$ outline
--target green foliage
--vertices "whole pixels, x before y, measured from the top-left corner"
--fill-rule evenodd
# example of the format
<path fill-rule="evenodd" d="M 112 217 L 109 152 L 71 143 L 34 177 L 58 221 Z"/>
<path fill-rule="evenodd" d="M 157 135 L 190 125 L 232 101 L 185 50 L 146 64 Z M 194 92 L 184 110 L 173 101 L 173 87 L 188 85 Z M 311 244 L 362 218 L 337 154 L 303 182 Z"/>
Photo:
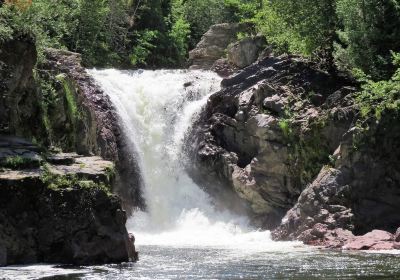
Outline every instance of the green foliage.
<path fill-rule="evenodd" d="M 336 58 L 340 67 L 346 69 L 359 68 L 375 80 L 384 79 L 389 79 L 393 73 L 394 69 L 391 63 L 391 51 L 400 51 L 400 1 L 396 0 L 337 0 L 337 13 L 342 23 L 342 27 L 338 32 L 340 39 L 340 44 L 336 44 Z"/>
<path fill-rule="evenodd" d="M 185 18 L 184 11 L 184 0 L 176 0 L 172 2 L 171 14 L 171 18 L 172 24 L 171 29 L 169 33 L 169 36 L 174 45 L 177 52 L 176 58 L 178 63 L 182 65 L 186 59 L 186 55 L 188 51 L 188 46 L 190 35 L 190 25 Z"/>
<path fill-rule="evenodd" d="M 283 133 L 286 139 L 290 139 L 292 135 L 291 120 L 289 119 L 281 119 L 279 122 L 279 126 Z"/>
<path fill-rule="evenodd" d="M 398 68 L 394 75 L 389 80 L 385 81 L 386 80 L 378 81 L 368 80 L 368 76 L 364 76 L 361 80 L 363 83 L 362 90 L 358 95 L 356 99 L 358 106 L 359 104 L 360 112 L 359 127 L 368 131 L 370 123 L 379 123 L 384 114 L 400 115 L 400 54 L 393 54 L 393 64 L 398 67 Z"/>
<path fill-rule="evenodd" d="M 274 0 L 272 1 L 264 0 L 262 8 L 255 17 L 254 21 L 258 29 L 268 38 L 269 42 L 274 44 L 280 51 L 300 54 L 308 56 L 317 55 L 329 59 L 329 55 L 333 47 L 333 42 L 335 34 L 336 19 L 335 14 L 335 0 L 314 1 L 308 0 L 290 0 L 284 1 Z"/>
<path fill-rule="evenodd" d="M 149 30 L 142 30 L 144 31 L 136 32 L 136 43 L 130 55 L 130 60 L 133 66 L 134 65 L 147 65 L 146 61 L 149 55 L 151 55 L 152 51 L 156 46 L 152 43 L 157 36 L 158 35 L 157 31 Z"/>
<path fill-rule="evenodd" d="M 6 157 L 3 162 L 0 163 L 1 167 L 13 169 L 20 169 L 34 167 L 38 167 L 40 164 L 40 162 L 41 161 L 30 158 L 18 156 L 8 156 L 10 157 Z"/>
<path fill-rule="evenodd" d="M 83 178 L 80 178 L 76 175 L 60 175 L 52 173 L 50 166 L 44 164 L 43 171 L 41 177 L 41 181 L 50 189 L 55 191 L 78 188 L 85 189 L 94 189 L 103 191 L 110 195 L 111 195 L 111 187 L 103 182 L 99 183 L 95 182 L 91 180 L 87 180 Z"/>

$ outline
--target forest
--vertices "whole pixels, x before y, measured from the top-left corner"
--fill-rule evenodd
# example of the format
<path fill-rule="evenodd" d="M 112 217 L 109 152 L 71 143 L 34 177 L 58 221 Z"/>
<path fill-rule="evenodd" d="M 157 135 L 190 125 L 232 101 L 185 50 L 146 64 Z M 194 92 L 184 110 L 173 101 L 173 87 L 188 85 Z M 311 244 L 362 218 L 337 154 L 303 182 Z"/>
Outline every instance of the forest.
<path fill-rule="evenodd" d="M 317 63 L 322 69 L 334 74 L 339 71 L 359 81 L 363 89 L 358 99 L 364 115 L 378 117 L 384 109 L 399 109 L 398 101 L 400 52 L 400 0 L 324 0 L 320 1 L 300 0 L 93 0 L 2 0 L 0 10 L 0 43 L 23 34 L 30 34 L 35 38 L 40 62 L 42 49 L 51 47 L 81 53 L 85 67 L 150 68 L 185 68 L 189 50 L 193 49 L 211 25 L 226 22 L 246 22 L 251 24 L 252 30 L 247 34 L 238 34 L 238 39 L 248 36 L 260 35 L 265 36 L 268 44 L 273 47 L 275 55 L 286 54 L 299 55 Z"/>
<path fill-rule="evenodd" d="M 338 69 L 360 74 L 360 70 L 374 80 L 387 79 L 393 75 L 395 68 L 392 62 L 396 52 L 400 52 L 400 2 L 396 0 L 325 0 L 321 1 L 301 0 L 297 1 L 261 0 L 33 0 L 6 0 L 0 11 L 0 42 L 23 32 L 33 34 L 40 50 L 47 47 L 62 48 L 81 53 L 87 66 L 108 66 L 157 68 L 164 67 L 181 67 L 185 65 L 188 50 L 192 49 L 212 24 L 227 22 L 249 22 L 253 24 L 253 34 L 239 34 L 239 36 L 262 34 L 274 48 L 277 54 L 286 53 L 305 56 L 317 61 L 329 70 Z"/>

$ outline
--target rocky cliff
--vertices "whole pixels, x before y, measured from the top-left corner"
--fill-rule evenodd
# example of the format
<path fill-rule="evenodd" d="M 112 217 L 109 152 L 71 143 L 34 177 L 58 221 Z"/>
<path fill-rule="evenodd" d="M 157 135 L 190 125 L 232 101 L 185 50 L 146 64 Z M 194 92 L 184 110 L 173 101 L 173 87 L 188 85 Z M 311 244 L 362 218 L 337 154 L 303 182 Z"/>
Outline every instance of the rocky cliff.
<path fill-rule="evenodd" d="M 26 36 L 22 36 L 16 40 L 11 40 L 0 44 L 0 134 L 26 135 L 28 137 L 33 137 L 35 133 L 41 130 L 40 113 L 40 104 L 36 94 L 36 85 L 33 75 L 33 69 L 36 63 L 37 55 L 33 38 Z"/>
<path fill-rule="evenodd" d="M 111 102 L 108 97 L 88 74 L 81 65 L 81 56 L 76 53 L 52 49 L 45 51 L 46 60 L 38 66 L 38 72 L 42 83 L 42 97 L 47 98 L 46 117 L 50 144 L 60 148 L 65 151 L 75 151 L 82 154 L 92 154 L 101 156 L 116 163 L 117 177 L 114 191 L 123 199 L 124 208 L 130 212 L 135 207 L 143 208 L 144 204 L 141 198 L 140 186 L 141 182 L 139 170 L 131 146 L 119 125 L 119 120 Z"/>
<path fill-rule="evenodd" d="M 36 65 L 36 50 L 34 40 L 24 35 L 2 43 L 0 47 L 0 130 L 0 265 L 39 262 L 86 264 L 123 262 L 137 257 L 125 227 L 126 217 L 125 210 L 130 211 L 133 207 L 142 206 L 140 196 L 140 179 L 132 153 L 127 151 L 129 144 L 120 130 L 117 117 L 108 98 L 95 83 L 80 64 L 80 55 L 70 52 L 50 49 L 45 52 L 45 59 Z M 111 194 L 118 193 L 124 201 Z M 29 138 L 31 142 L 19 137 Z"/>
<path fill-rule="evenodd" d="M 36 49 L 33 39 L 25 36 L 3 43 L 0 47 L 0 91 L 0 133 L 19 136 L 34 140 L 45 146 L 62 150 L 67 152 L 72 151 L 87 155 L 99 155 L 108 160 L 115 162 L 117 166 L 117 179 L 114 190 L 123 197 L 124 208 L 130 211 L 135 207 L 144 207 L 140 191 L 140 177 L 135 159 L 132 152 L 128 152 L 130 144 L 120 128 L 118 118 L 109 99 L 96 84 L 81 65 L 81 58 L 79 54 L 61 50 L 49 49 L 45 51 L 45 58 L 35 69 L 36 59 Z"/>
<path fill-rule="evenodd" d="M 255 224 L 264 228 L 273 229 L 272 236 L 278 240 L 301 240 L 308 244 L 355 249 L 391 249 L 400 247 L 396 241 L 400 239 L 393 235 L 400 224 L 398 213 L 400 204 L 398 159 L 400 154 L 396 142 L 399 136 L 398 115 L 386 115 L 380 122 L 372 123 L 368 132 L 360 131 L 356 124 L 359 110 L 355 98 L 357 86 L 354 82 L 338 75 L 330 75 L 317 69 L 316 65 L 297 57 L 269 57 L 258 62 L 222 81 L 222 90 L 211 96 L 196 125 L 188 138 L 188 153 L 193 160 L 193 165 L 189 167 L 192 177 L 218 200 L 225 200 L 224 194 L 233 192 L 246 203 Z"/>
<path fill-rule="evenodd" d="M 97 156 L 85 157 L 73 153 L 67 154 L 43 154 L 39 147 L 24 139 L 8 136 L 0 136 L 0 265 L 43 262 L 77 264 L 117 263 L 127 261 L 131 258 L 135 258 L 125 225 L 126 215 L 117 196 L 111 194 L 114 177 L 114 166 L 112 162 L 106 161 Z"/>
<path fill-rule="evenodd" d="M 333 153 L 339 144 L 341 137 L 349 128 L 353 115 L 350 109 L 352 105 L 350 96 L 354 90 L 349 82 L 344 79 L 330 76 L 322 71 L 315 70 L 312 65 L 296 57 L 275 58 L 271 57 L 254 64 L 235 75 L 222 81 L 223 90 L 211 96 L 190 139 L 190 153 L 195 160 L 192 174 L 200 181 L 206 178 L 206 174 L 212 174 L 213 180 L 217 178 L 226 189 L 235 191 L 251 208 L 252 215 L 259 226 L 274 228 L 289 209 L 294 205 L 305 186 L 316 176 L 323 165 L 329 163 L 329 155 Z"/>

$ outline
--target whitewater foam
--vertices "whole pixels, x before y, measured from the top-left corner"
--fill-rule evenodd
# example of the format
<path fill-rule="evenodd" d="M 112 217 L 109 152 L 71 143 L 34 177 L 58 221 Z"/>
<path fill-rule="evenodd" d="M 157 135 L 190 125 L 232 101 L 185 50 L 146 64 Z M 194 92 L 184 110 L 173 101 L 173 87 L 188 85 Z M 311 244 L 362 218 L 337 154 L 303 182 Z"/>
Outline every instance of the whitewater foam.
<path fill-rule="evenodd" d="M 148 212 L 136 212 L 127 224 L 128 229 L 135 233 L 137 245 L 146 245 L 204 247 L 204 246 L 254 249 L 255 250 L 280 250 L 286 247 L 293 247 L 292 243 L 280 243 L 271 241 L 269 232 L 257 230 L 249 226 L 247 218 L 234 215 L 228 212 L 221 212 L 214 209 L 211 198 L 198 186 L 193 182 L 184 169 L 182 151 L 184 136 L 211 94 L 220 89 L 221 79 L 213 72 L 180 70 L 134 71 L 112 70 L 90 70 L 90 74 L 95 78 L 109 96 L 122 120 L 123 125 L 136 149 L 143 179 L 145 200 L 148 207 Z"/>

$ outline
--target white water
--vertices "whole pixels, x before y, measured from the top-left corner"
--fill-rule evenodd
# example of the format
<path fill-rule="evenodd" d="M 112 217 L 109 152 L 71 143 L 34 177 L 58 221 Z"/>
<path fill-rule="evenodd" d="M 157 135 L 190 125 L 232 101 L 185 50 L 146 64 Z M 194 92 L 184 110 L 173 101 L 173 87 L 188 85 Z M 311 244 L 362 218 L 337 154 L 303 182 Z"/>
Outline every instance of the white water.
<path fill-rule="evenodd" d="M 148 207 L 147 212 L 137 212 L 128 222 L 128 230 L 136 235 L 136 244 L 181 247 L 210 247 L 242 249 L 246 251 L 264 251 L 288 249 L 293 248 L 293 243 L 272 242 L 268 232 L 259 231 L 248 226 L 248 220 L 244 217 L 239 217 L 226 212 L 221 213 L 215 210 L 209 196 L 194 183 L 184 170 L 182 163 L 184 159 L 181 152 L 185 133 L 211 94 L 219 89 L 220 79 L 216 74 L 210 72 L 175 70 L 141 71 L 91 70 L 90 74 L 95 78 L 112 100 L 134 145 L 143 178 L 145 200 Z M 192 83 L 185 88 L 184 83 Z"/>

